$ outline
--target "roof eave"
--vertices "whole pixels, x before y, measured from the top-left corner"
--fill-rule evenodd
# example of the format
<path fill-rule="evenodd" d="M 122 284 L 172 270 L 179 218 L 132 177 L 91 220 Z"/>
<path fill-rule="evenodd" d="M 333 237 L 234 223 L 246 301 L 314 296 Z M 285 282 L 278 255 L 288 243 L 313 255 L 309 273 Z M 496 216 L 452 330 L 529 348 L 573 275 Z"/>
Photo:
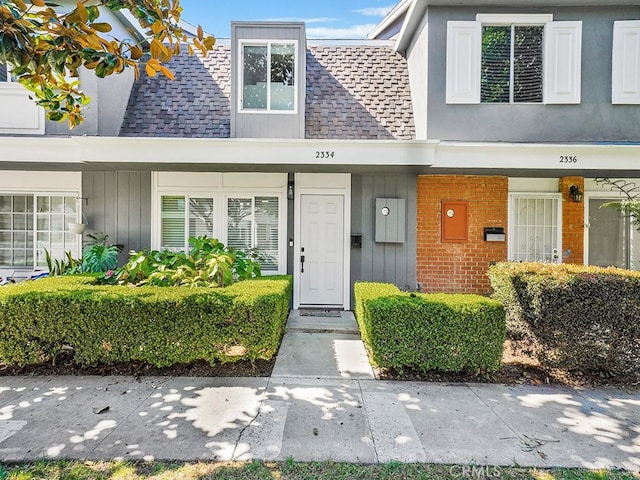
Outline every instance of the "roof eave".
<path fill-rule="evenodd" d="M 386 29 L 402 15 L 406 12 L 413 0 L 402 0 L 397 4 L 395 5 L 367 36 L 367 38 L 372 40 L 375 39 Z"/>
<path fill-rule="evenodd" d="M 412 40 L 416 32 L 427 9 L 428 4 L 428 0 L 413 0 L 407 13 L 400 32 L 396 41 L 395 50 L 402 53 L 405 53 Z"/>

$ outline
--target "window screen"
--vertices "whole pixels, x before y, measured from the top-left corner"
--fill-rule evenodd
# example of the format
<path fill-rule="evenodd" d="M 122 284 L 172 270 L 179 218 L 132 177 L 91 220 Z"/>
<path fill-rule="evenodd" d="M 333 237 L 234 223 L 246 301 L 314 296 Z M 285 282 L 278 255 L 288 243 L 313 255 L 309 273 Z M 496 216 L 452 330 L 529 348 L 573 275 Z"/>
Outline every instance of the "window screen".
<path fill-rule="evenodd" d="M 261 197 L 229 198 L 227 205 L 227 246 L 242 250 L 257 248 L 264 257 L 261 261 L 261 268 L 266 271 L 278 270 L 279 244 L 279 197 Z"/>
<path fill-rule="evenodd" d="M 542 51 L 544 26 L 519 26 L 511 25 L 509 26 L 483 26 L 482 39 L 481 101 L 485 103 L 542 103 L 543 74 Z"/>

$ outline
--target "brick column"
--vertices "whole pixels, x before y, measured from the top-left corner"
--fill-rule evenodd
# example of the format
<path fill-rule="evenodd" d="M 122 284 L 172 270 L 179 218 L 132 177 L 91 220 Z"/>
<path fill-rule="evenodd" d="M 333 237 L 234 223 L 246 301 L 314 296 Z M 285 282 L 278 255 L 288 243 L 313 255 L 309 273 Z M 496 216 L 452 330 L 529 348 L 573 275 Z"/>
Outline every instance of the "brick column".
<path fill-rule="evenodd" d="M 491 291 L 487 275 L 487 270 L 490 262 L 507 259 L 507 242 L 485 242 L 483 236 L 483 227 L 503 227 L 507 232 L 508 202 L 508 177 L 449 175 L 424 175 L 417 178 L 417 279 L 426 292 L 456 292 L 486 294 Z M 442 201 L 468 201 L 469 213 L 468 240 L 455 243 L 442 243 L 441 238 L 441 205 Z"/>
<path fill-rule="evenodd" d="M 562 196 L 562 255 L 563 263 L 584 264 L 584 226 L 585 222 L 584 213 L 584 197 L 582 202 L 574 202 L 570 194 L 570 187 L 575 185 L 584 193 L 584 178 L 579 176 L 560 177 L 559 184 L 559 190 Z"/>

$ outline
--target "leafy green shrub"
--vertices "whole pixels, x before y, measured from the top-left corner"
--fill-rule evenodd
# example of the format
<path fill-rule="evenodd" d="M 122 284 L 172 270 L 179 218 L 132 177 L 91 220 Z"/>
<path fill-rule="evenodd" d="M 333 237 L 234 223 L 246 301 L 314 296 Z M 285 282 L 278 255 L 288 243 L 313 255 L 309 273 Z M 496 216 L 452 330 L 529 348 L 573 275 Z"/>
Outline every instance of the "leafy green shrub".
<path fill-rule="evenodd" d="M 204 237 L 191 237 L 189 241 L 192 247 L 189 255 L 179 252 L 148 250 L 136 252 L 131 252 L 129 262 L 124 266 L 114 271 L 110 271 L 100 278 L 100 283 L 166 286 L 188 286 L 192 287 L 211 286 L 222 287 L 230 285 L 237 281 L 261 276 L 260 262 L 260 255 L 254 250 L 247 252 L 227 247 L 216 239 Z"/>
<path fill-rule="evenodd" d="M 46 248 L 44 250 L 45 254 L 45 259 L 50 276 L 68 275 L 81 273 L 82 267 L 82 259 L 74 259 L 70 251 L 64 253 L 64 258 L 60 259 L 54 259 Z"/>
<path fill-rule="evenodd" d="M 515 340 L 525 340 L 543 365 L 585 371 L 604 371 L 614 375 L 638 375 L 640 368 L 640 273 L 620 269 L 562 264 L 517 263 L 501 262 L 489 268 L 489 275 L 495 298 L 503 302 L 506 308 L 508 335 Z"/>
<path fill-rule="evenodd" d="M 202 288 L 107 286 L 95 285 L 95 276 L 68 276 L 49 278 L 2 287 L 0 294 L 0 360 L 9 364 L 26 365 L 51 361 L 66 345 L 74 349 L 74 361 L 80 365 L 112 364 L 119 362 L 140 361 L 157 367 L 202 360 L 212 363 L 248 359 L 270 359 L 278 349 L 288 314 L 291 285 L 291 277 L 268 277 L 240 282 L 228 287 L 218 289 Z"/>
<path fill-rule="evenodd" d="M 49 276 L 72 275 L 83 273 L 102 273 L 110 270 L 116 268 L 118 261 L 118 255 L 124 246 L 117 244 L 111 244 L 107 242 L 108 235 L 101 232 L 87 234 L 88 241 L 83 249 L 83 255 L 81 259 L 74 259 L 70 250 L 64 253 L 64 258 L 60 259 L 53 259 L 49 251 L 45 248 L 45 259 L 49 272 Z"/>
<path fill-rule="evenodd" d="M 410 294 L 401 292 L 393 285 L 361 282 L 355 284 L 356 315 L 363 338 L 374 362 L 378 367 L 398 369 L 411 368 L 422 371 L 434 370 L 449 371 L 489 371 L 499 368 L 505 337 L 504 307 L 498 302 L 478 295 L 446 294 Z"/>
<path fill-rule="evenodd" d="M 118 254 L 122 251 L 123 246 L 119 244 L 112 244 L 108 242 L 108 235 L 101 232 L 87 234 L 88 241 L 83 249 L 82 267 L 81 270 L 84 273 L 102 273 L 116 268 L 118 263 Z"/>

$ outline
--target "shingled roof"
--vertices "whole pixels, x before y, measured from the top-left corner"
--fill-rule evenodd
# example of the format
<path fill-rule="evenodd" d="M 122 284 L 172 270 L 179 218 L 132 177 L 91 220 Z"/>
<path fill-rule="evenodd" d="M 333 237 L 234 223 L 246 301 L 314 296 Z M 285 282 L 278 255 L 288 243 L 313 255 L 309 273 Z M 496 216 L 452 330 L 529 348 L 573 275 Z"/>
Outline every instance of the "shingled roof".
<path fill-rule="evenodd" d="M 306 139 L 411 139 L 415 137 L 408 72 L 405 59 L 388 47 L 370 46 L 310 46 L 307 51 L 306 100 Z M 229 46 L 218 46 L 206 57 L 179 55 L 168 66 L 177 74 L 174 82 L 163 78 L 150 79 L 145 74 L 134 84 L 120 134 L 122 136 L 150 137 L 230 138 L 231 54 Z"/>

